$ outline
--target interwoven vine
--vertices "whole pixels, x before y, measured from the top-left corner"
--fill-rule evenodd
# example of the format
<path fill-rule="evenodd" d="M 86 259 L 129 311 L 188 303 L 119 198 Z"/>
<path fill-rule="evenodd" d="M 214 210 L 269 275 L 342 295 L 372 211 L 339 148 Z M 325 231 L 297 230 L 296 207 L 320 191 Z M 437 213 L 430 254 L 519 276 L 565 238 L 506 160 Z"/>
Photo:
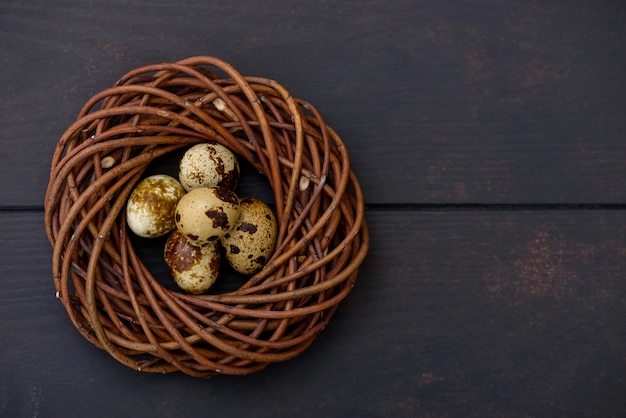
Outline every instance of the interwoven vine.
<path fill-rule="evenodd" d="M 353 286 L 369 245 L 363 198 L 357 178 L 350 169 L 349 155 L 339 135 L 326 125 L 319 112 L 311 104 L 291 96 L 279 83 L 266 78 L 242 76 L 230 65 L 216 57 L 200 56 L 175 62 L 143 66 L 127 73 L 113 86 L 93 96 L 82 108 L 75 122 L 64 132 L 52 157 L 50 179 L 45 198 L 45 227 L 53 249 L 52 270 L 57 294 L 74 325 L 84 337 L 122 363 L 137 370 L 162 373 L 180 371 L 199 378 L 222 374 L 242 375 L 256 372 L 273 363 L 285 361 L 302 353 L 315 340 Z M 194 296 L 165 288 L 140 260 L 128 234 L 124 209 L 128 196 L 153 160 L 206 140 L 221 143 L 266 176 L 271 187 L 279 228 L 277 249 L 265 267 L 233 292 Z"/>

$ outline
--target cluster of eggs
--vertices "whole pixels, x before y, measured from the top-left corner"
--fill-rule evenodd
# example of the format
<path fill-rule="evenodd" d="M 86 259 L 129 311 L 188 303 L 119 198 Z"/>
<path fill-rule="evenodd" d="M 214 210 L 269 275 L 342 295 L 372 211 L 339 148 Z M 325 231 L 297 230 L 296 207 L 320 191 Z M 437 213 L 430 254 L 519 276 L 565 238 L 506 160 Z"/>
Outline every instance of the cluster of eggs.
<path fill-rule="evenodd" d="M 240 172 L 239 164 L 235 156 L 228 148 L 216 143 L 202 143 L 193 146 L 185 152 L 179 163 L 178 179 L 168 175 L 159 174 L 148 177 L 139 182 L 129 197 L 126 208 L 126 217 L 129 228 L 137 235 L 143 237 L 160 237 L 168 234 L 164 250 L 164 259 L 168 269 L 177 285 L 183 290 L 192 294 L 200 294 L 206 292 L 218 278 L 222 256 L 236 272 L 248 275 L 258 272 L 266 263 L 276 247 L 277 223 L 273 211 L 261 200 L 251 197 L 241 199 L 233 192 L 239 182 Z"/>

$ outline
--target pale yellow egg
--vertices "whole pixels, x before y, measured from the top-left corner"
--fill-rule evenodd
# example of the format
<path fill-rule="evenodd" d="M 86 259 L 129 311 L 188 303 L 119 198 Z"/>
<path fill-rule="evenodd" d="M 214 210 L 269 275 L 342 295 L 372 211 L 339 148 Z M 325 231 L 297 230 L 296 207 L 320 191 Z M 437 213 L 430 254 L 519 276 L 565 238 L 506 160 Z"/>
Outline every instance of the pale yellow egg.
<path fill-rule="evenodd" d="M 206 292 L 215 282 L 218 276 L 219 272 L 221 256 L 219 246 L 216 241 L 201 243 L 189 239 L 179 231 L 175 230 L 167 239 L 164 251 L 164 258 L 169 271 L 179 288 L 190 294 L 200 294 Z"/>
<path fill-rule="evenodd" d="M 245 198 L 240 200 L 240 215 L 235 226 L 219 240 L 225 251 L 225 258 L 234 269 L 240 273 L 248 275 L 256 273 L 263 268 L 274 252 L 277 238 L 277 222 L 273 212 L 270 207 L 260 200 L 255 198 Z"/>
<path fill-rule="evenodd" d="M 180 183 L 174 177 L 159 174 L 148 177 L 142 180 L 135 188 L 127 200 L 126 215 L 127 224 L 134 233 L 142 237 L 157 237 L 165 235 L 175 229 L 175 220 L 174 215 L 177 204 L 186 192 Z"/>
<path fill-rule="evenodd" d="M 231 190 L 234 190 L 238 183 L 240 175 L 240 170 L 238 161 L 234 154 L 227 148 L 221 144 L 213 143 L 201 143 L 193 146 L 186 151 L 180 161 L 179 166 L 179 179 L 184 188 L 188 191 L 198 187 L 219 187 Z"/>
<path fill-rule="evenodd" d="M 176 228 L 190 239 L 202 242 L 214 241 L 218 239 L 229 231 L 235 224 L 239 216 L 239 200 L 235 193 L 227 189 L 212 187 L 200 187 L 191 190 L 180 199 L 175 211 L 175 218 Z"/>

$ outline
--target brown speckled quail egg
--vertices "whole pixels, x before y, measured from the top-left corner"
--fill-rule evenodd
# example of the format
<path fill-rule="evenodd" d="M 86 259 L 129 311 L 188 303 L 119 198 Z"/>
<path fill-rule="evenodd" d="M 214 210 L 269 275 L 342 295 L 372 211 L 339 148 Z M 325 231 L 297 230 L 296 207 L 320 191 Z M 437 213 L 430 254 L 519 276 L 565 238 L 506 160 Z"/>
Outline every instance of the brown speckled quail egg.
<path fill-rule="evenodd" d="M 218 276 L 221 259 L 220 249 L 217 241 L 202 243 L 190 240 L 176 229 L 167 239 L 164 251 L 164 258 L 168 269 L 179 288 L 190 294 L 200 294 L 206 292 L 214 283 Z"/>
<path fill-rule="evenodd" d="M 170 176 L 158 174 L 143 179 L 134 189 L 128 199 L 126 209 L 127 224 L 134 233 L 140 236 L 149 238 L 162 236 L 175 229 L 174 213 L 178 202 L 186 192 L 177 179 Z"/>
<path fill-rule="evenodd" d="M 239 216 L 240 207 L 239 200 L 235 193 L 227 189 L 212 187 L 200 187 L 191 190 L 180 199 L 175 211 L 175 218 L 176 228 L 190 239 L 201 242 L 213 241 L 218 239 L 229 231 L 235 224 Z"/>
<path fill-rule="evenodd" d="M 231 190 L 234 190 L 238 183 L 240 175 L 240 170 L 238 161 L 233 153 L 223 145 L 215 143 L 201 143 L 193 146 L 186 151 L 180 161 L 179 166 L 179 179 L 184 188 L 188 191 L 194 188 L 201 187 L 219 187 Z"/>
<path fill-rule="evenodd" d="M 277 221 L 271 209 L 263 202 L 255 198 L 246 198 L 240 200 L 240 216 L 234 228 L 219 240 L 225 251 L 225 257 L 228 262 L 237 272 L 248 275 L 256 273 L 264 266 L 271 256 L 275 248 L 277 235 Z"/>

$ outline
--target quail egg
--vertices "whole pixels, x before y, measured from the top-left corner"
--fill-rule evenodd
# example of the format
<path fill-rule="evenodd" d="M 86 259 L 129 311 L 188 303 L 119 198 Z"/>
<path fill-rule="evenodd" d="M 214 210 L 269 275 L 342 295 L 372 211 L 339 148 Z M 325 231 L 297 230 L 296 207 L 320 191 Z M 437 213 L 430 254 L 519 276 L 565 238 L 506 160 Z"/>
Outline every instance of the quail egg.
<path fill-rule="evenodd" d="M 238 196 L 233 192 L 226 189 L 214 187 L 200 187 L 191 190 L 180 199 L 175 211 L 175 218 L 176 228 L 190 239 L 201 242 L 206 242 L 216 240 L 228 232 L 235 224 L 239 216 L 240 206 Z"/>
<path fill-rule="evenodd" d="M 197 187 L 219 187 L 231 190 L 234 190 L 238 183 L 240 175 L 240 170 L 237 158 L 230 150 L 221 144 L 213 143 L 201 143 L 193 146 L 186 151 L 180 161 L 179 166 L 179 179 L 184 188 L 188 191 Z"/>
<path fill-rule="evenodd" d="M 175 229 L 175 220 L 174 215 L 177 204 L 185 193 L 183 186 L 173 177 L 166 175 L 158 174 L 146 178 L 139 182 L 129 197 L 126 208 L 126 217 L 128 226 L 136 235 L 149 238 L 162 236 Z"/>
<path fill-rule="evenodd" d="M 206 292 L 214 283 L 218 276 L 221 258 L 220 249 L 217 241 L 201 243 L 191 240 L 175 229 L 167 239 L 164 251 L 164 258 L 168 269 L 178 287 L 190 294 L 200 294 Z"/>
<path fill-rule="evenodd" d="M 240 215 L 232 230 L 225 234 L 220 240 L 221 244 L 225 251 L 225 257 L 228 262 L 237 272 L 248 275 L 258 272 L 268 261 L 275 249 L 277 234 L 277 221 L 270 207 L 259 199 L 253 198 L 245 198 L 240 200 Z"/>

